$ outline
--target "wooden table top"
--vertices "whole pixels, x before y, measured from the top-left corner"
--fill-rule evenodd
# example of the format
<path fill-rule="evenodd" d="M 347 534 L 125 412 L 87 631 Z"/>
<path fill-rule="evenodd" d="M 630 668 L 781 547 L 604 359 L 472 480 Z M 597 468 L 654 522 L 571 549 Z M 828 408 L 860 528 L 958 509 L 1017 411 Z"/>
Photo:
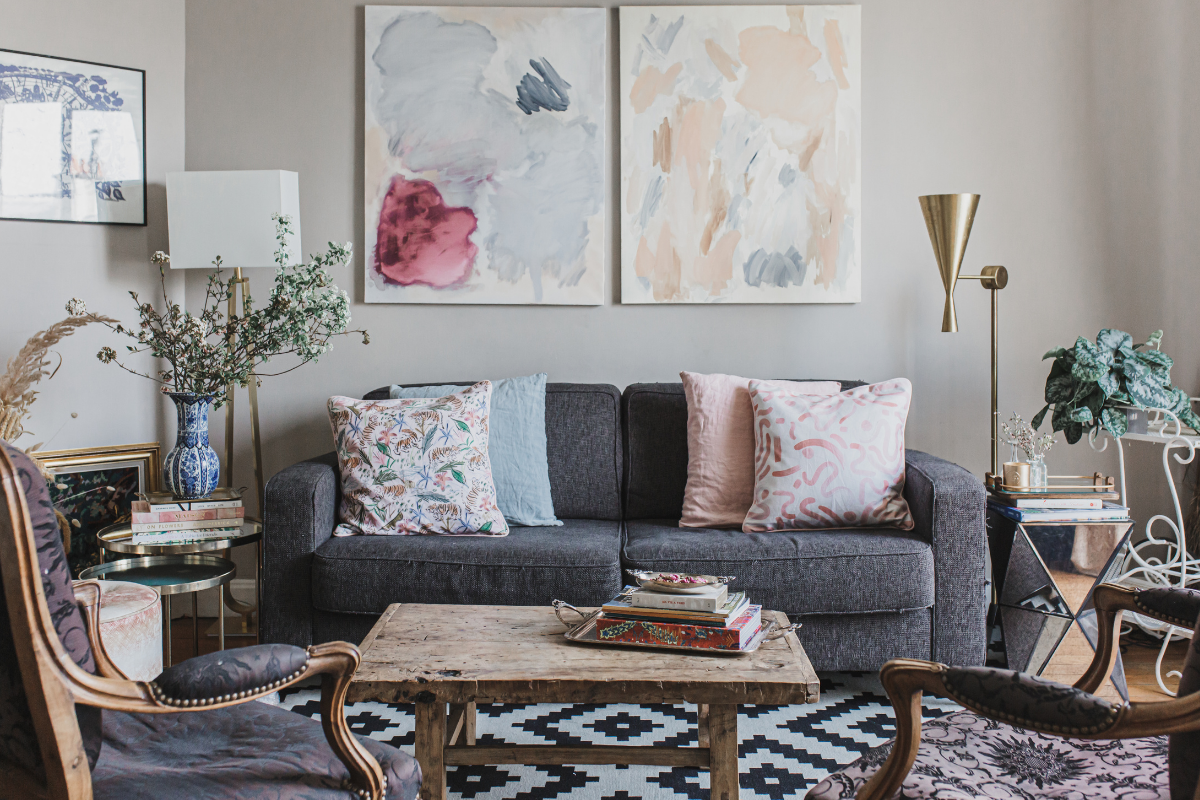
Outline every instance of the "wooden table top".
<path fill-rule="evenodd" d="M 386 610 L 362 644 L 362 661 L 349 689 L 348 702 L 367 700 L 386 702 L 440 701 L 449 703 L 492 702 L 560 703 L 589 702 L 605 703 L 804 704 L 819 699 L 819 680 L 794 633 L 763 643 L 756 652 L 740 656 L 692 654 L 667 650 L 597 646 L 566 641 L 565 628 L 549 607 L 469 606 L 395 603 Z M 781 627 L 789 623 L 783 612 L 763 611 L 764 620 L 772 614 Z"/>

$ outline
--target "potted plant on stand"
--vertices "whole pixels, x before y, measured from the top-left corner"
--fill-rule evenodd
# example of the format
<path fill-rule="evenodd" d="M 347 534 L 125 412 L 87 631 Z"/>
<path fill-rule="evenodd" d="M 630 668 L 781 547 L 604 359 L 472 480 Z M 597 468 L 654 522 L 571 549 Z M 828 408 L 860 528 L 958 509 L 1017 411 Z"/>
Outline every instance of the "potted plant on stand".
<path fill-rule="evenodd" d="M 351 244 L 330 244 L 326 253 L 313 256 L 309 264 L 288 265 L 286 242 L 292 232 L 289 217 L 276 215 L 278 249 L 275 258 L 278 268 L 268 304 L 241 316 L 222 314 L 234 290 L 233 283 L 225 280 L 220 257 L 214 260 L 201 312 L 194 315 L 169 299 L 164 279 L 168 255 L 157 251 L 151 259 L 160 269 L 164 309 L 163 313 L 131 291 L 140 319 L 137 327 L 127 327 L 108 318 L 90 315 L 92 320 L 134 340 L 126 349 L 131 354 L 147 352 L 167 363 L 153 376 L 122 363 L 113 347 L 103 347 L 97 358 L 156 382 L 175 403 L 178 415 L 177 443 L 163 461 L 163 484 L 179 499 L 195 499 L 212 493 L 218 485 L 219 461 L 208 440 L 208 413 L 224 404 L 228 385 L 246 386 L 251 380 L 289 372 L 329 351 L 331 337 L 360 332 L 366 345 L 370 340 L 365 330 L 350 330 L 349 297 L 333 283 L 329 269 L 349 264 L 352 254 Z M 295 356 L 299 361 L 277 372 L 262 373 L 255 366 L 285 354 Z"/>
<path fill-rule="evenodd" d="M 1159 349 L 1163 333 L 1157 330 L 1144 343 L 1134 344 L 1131 334 L 1111 329 L 1100 330 L 1094 343 L 1080 336 L 1072 348 L 1058 348 L 1045 354 L 1044 359 L 1054 359 L 1045 387 L 1046 406 L 1030 421 L 1034 429 L 1038 429 L 1050 411 L 1053 431 L 1064 431 L 1067 442 L 1073 444 L 1094 429 L 1104 428 L 1116 438 L 1125 435 L 1129 428 L 1129 408 L 1141 411 L 1155 409 L 1171 413 L 1184 425 L 1200 430 L 1200 418 L 1193 412 L 1189 395 L 1171 384 L 1170 373 L 1174 361 Z"/>

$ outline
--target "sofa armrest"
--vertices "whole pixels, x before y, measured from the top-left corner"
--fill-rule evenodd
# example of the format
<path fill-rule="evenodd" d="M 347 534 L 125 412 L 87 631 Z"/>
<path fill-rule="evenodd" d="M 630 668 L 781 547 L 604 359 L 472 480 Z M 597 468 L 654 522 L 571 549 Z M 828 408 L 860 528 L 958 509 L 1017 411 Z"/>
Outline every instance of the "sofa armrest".
<path fill-rule="evenodd" d="M 262 608 L 260 612 L 261 642 L 289 644 L 304 647 L 313 643 L 313 610 L 311 578 L 313 552 L 331 536 L 335 525 L 340 490 L 336 454 L 329 454 L 290 466 L 273 476 L 267 485 L 264 518 L 262 581 Z"/>
<path fill-rule="evenodd" d="M 982 483 L 962 467 L 920 451 L 907 450 L 905 496 L 915 520 L 915 531 L 932 544 L 935 565 L 935 602 L 933 610 L 931 652 L 934 660 L 957 666 L 979 666 L 985 661 L 987 634 L 987 540 L 985 524 L 986 493 Z"/>

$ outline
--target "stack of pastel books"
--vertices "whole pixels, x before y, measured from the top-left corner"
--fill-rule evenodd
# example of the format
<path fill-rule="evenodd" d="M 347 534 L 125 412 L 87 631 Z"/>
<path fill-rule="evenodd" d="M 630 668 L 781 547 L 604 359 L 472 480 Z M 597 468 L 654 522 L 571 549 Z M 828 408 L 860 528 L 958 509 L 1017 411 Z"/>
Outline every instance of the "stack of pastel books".
<path fill-rule="evenodd" d="M 597 639 L 602 642 L 669 646 L 738 651 L 746 647 L 761 629 L 761 606 L 751 604 L 744 592 L 729 593 L 727 585 L 721 584 L 686 594 L 660 592 L 644 588 L 630 587 L 604 606 L 596 623 Z"/>
<path fill-rule="evenodd" d="M 1047 525 L 1076 523 L 1125 521 L 1129 519 L 1129 508 L 1119 504 L 1120 495 L 1113 491 L 1106 491 L 1107 487 L 1092 489 L 1085 488 L 1073 489 L 1051 487 L 1041 490 L 1029 490 L 1016 492 L 993 489 L 989 492 L 988 505 L 994 512 L 1026 525 L 1048 524 Z"/>
<path fill-rule="evenodd" d="M 153 545 L 183 544 L 230 538 L 240 535 L 245 512 L 240 493 L 234 489 L 222 488 L 205 498 L 188 501 L 177 500 L 168 492 L 144 493 L 139 495 L 140 499 L 132 503 L 131 527 L 132 531 L 131 543 Z"/>

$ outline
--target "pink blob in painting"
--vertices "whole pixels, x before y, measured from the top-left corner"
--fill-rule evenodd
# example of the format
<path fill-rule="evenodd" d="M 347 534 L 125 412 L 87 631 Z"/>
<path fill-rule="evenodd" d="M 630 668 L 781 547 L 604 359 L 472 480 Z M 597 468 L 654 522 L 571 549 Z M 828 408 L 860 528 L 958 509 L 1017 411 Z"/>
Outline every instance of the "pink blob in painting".
<path fill-rule="evenodd" d="M 423 180 L 408 180 L 400 175 L 394 175 L 380 211 L 375 254 L 377 270 L 388 282 L 404 286 L 424 285 L 439 289 L 463 285 L 470 276 L 478 248 L 469 240 L 478 225 L 475 214 L 468 207 L 448 207 L 439 191 L 431 182 Z"/>

